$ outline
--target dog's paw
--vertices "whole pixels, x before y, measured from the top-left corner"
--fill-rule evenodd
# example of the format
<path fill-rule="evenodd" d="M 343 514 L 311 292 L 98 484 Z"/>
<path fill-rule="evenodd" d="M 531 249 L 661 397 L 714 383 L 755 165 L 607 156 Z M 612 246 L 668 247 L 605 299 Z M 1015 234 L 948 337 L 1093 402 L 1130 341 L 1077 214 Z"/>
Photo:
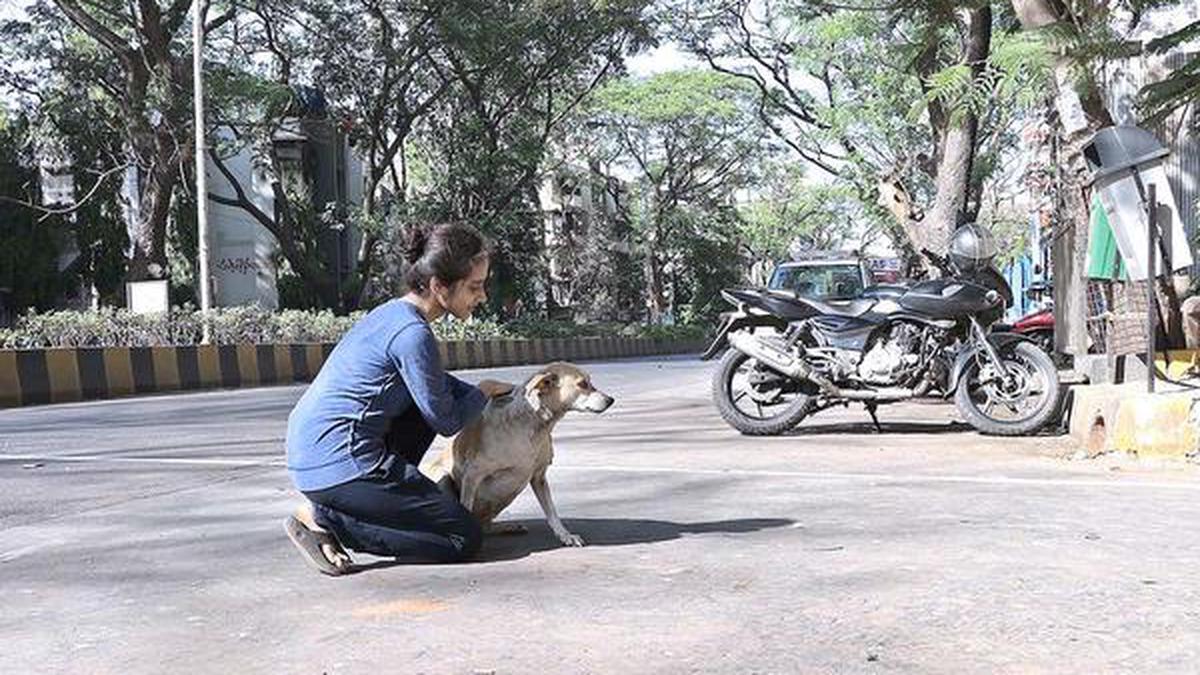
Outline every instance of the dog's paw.
<path fill-rule="evenodd" d="M 563 535 L 560 535 L 560 539 L 565 546 L 577 547 L 581 547 L 585 545 L 584 540 L 578 535 L 567 533 Z"/>

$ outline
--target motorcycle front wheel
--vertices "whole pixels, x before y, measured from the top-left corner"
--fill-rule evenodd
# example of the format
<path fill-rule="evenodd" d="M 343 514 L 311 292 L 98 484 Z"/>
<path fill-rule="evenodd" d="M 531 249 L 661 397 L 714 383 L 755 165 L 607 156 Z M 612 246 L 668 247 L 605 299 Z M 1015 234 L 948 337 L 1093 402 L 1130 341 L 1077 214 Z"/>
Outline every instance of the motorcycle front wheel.
<path fill-rule="evenodd" d="M 1045 426 L 1058 413 L 1061 397 L 1057 368 L 1049 355 L 1030 342 L 1018 342 L 999 349 L 999 356 L 1010 376 L 1007 386 L 993 366 L 985 363 L 986 357 L 976 358 L 966 367 L 954 396 L 957 407 L 968 423 L 984 434 L 1003 436 L 1029 435 Z"/>
<path fill-rule="evenodd" d="M 778 435 L 798 425 L 808 413 L 812 399 L 789 384 L 783 376 L 769 370 L 747 355 L 734 349 L 729 349 L 721 359 L 713 376 L 712 387 L 713 400 L 722 418 L 732 427 L 745 435 L 757 436 Z"/>
<path fill-rule="evenodd" d="M 1028 337 L 1034 341 L 1037 346 L 1053 358 L 1055 354 L 1055 339 L 1053 330 L 1039 330 L 1028 333 Z"/>

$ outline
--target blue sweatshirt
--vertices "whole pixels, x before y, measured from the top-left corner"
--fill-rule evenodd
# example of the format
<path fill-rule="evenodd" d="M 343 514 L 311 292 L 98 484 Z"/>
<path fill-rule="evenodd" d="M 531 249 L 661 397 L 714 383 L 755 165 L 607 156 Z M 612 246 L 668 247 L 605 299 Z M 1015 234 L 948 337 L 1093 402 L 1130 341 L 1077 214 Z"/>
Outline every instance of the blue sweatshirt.
<path fill-rule="evenodd" d="M 393 419 L 415 405 L 433 430 L 443 436 L 453 435 L 483 410 L 487 399 L 479 389 L 444 372 L 433 332 L 415 305 L 398 299 L 377 307 L 356 323 L 339 342 L 289 416 L 287 435 L 287 466 L 295 486 L 302 491 L 322 490 L 361 477 L 378 466 L 385 456 L 384 438 Z"/>

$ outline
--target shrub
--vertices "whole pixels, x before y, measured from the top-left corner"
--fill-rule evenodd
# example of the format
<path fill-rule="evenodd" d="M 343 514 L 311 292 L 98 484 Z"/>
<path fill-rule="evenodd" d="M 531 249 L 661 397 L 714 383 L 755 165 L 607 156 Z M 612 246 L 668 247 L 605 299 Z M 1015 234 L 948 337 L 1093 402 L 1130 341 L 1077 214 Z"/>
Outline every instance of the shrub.
<path fill-rule="evenodd" d="M 324 342 L 336 342 L 365 312 L 354 312 L 347 316 L 337 316 L 330 310 L 312 311 L 291 309 L 282 311 L 274 316 L 278 331 L 276 340 L 281 343 Z"/>
<path fill-rule="evenodd" d="M 444 340 L 461 340 L 465 341 L 513 338 L 512 334 L 506 331 L 504 327 L 491 319 L 474 319 L 467 321 L 461 321 L 451 316 L 449 316 L 433 324 L 434 331 L 438 338 Z"/>
<path fill-rule="evenodd" d="M 0 348 L 91 347 L 120 346 L 140 347 L 199 344 L 202 334 L 202 313 L 189 307 L 180 307 L 163 313 L 135 314 L 123 309 L 104 308 L 93 311 L 57 311 L 40 314 L 31 312 L 19 317 L 12 329 L 0 332 Z M 219 344 L 303 343 L 336 341 L 360 315 L 337 317 L 331 312 L 288 311 L 276 313 L 257 307 L 237 307 L 212 310 L 209 315 L 213 342 Z"/>
<path fill-rule="evenodd" d="M 104 308 L 93 311 L 55 311 L 41 314 L 30 312 L 19 317 L 13 329 L 0 329 L 0 348 L 15 349 L 58 347 L 153 346 L 192 345 L 200 343 L 203 313 L 186 306 L 155 314 L 135 314 L 123 309 Z M 274 312 L 257 307 L 234 307 L 211 310 L 210 317 L 213 342 L 217 344 L 247 344 L 335 342 L 362 316 L 362 312 L 340 317 L 329 311 L 286 310 Z M 434 324 L 435 335 L 444 340 L 465 340 L 555 338 L 616 336 L 685 339 L 704 337 L 710 326 L 648 326 L 607 323 L 576 324 L 565 321 L 523 320 L 502 325 L 490 319 L 462 321 L 449 317 Z"/>
<path fill-rule="evenodd" d="M 660 325 L 650 325 L 632 324 L 627 327 L 628 334 L 634 337 L 666 339 L 671 340 L 684 340 L 705 339 L 709 337 L 716 326 L 698 324 Z"/>
<path fill-rule="evenodd" d="M 507 323 L 504 327 L 515 336 L 528 339 L 545 338 L 593 337 L 603 335 L 617 335 L 621 328 L 621 324 L 577 323 L 561 320 L 545 320 L 524 318 Z"/>

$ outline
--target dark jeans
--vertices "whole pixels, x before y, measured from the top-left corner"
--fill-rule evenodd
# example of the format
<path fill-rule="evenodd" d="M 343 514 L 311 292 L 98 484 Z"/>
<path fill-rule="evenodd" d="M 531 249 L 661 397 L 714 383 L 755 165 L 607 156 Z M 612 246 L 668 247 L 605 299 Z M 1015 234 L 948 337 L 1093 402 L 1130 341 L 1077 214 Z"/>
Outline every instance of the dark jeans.
<path fill-rule="evenodd" d="M 387 441 L 389 452 L 381 466 L 361 478 L 323 490 L 304 492 L 312 503 L 317 524 L 333 532 L 344 547 L 381 556 L 391 556 L 406 562 L 457 562 L 471 557 L 478 551 L 482 538 L 481 528 L 477 521 L 455 498 L 440 491 L 435 484 L 418 471 L 417 465 L 435 436 L 414 405 L 409 411 L 393 422 Z"/>

